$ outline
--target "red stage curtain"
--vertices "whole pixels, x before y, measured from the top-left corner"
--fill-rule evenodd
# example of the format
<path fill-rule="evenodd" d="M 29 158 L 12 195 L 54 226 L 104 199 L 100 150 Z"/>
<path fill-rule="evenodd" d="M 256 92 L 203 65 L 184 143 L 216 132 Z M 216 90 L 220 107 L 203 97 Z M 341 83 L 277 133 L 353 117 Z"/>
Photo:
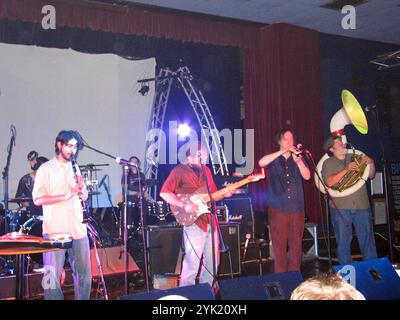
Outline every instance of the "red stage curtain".
<path fill-rule="evenodd" d="M 323 104 L 321 86 L 319 34 L 315 31 L 286 24 L 274 24 L 260 30 L 256 50 L 245 49 L 244 58 L 245 115 L 245 128 L 255 130 L 255 155 L 256 163 L 264 155 L 276 151 L 277 147 L 274 140 L 276 134 L 282 127 L 291 127 L 298 136 L 298 141 L 311 151 L 317 163 L 323 153 L 322 147 L 323 139 Z M 305 192 L 306 214 L 310 221 L 319 223 L 320 210 L 318 201 L 319 193 L 312 180 L 305 182 Z M 266 211 L 265 195 L 266 189 L 266 181 L 251 186 L 256 211 Z"/>
<path fill-rule="evenodd" d="M 41 12 L 42 7 L 47 4 L 55 5 L 57 27 L 86 28 L 91 30 L 171 39 L 220 45 L 238 46 L 244 49 L 244 79 L 246 114 L 245 127 L 255 129 L 255 158 L 257 162 L 260 157 L 275 150 L 273 138 L 280 127 L 291 126 L 298 135 L 300 140 L 313 154 L 317 162 L 322 154 L 322 116 L 323 112 L 320 69 L 319 32 L 283 24 L 277 24 L 262 28 L 253 25 L 222 21 L 212 18 L 177 14 L 160 10 L 126 6 L 105 7 L 101 5 L 91 4 L 79 5 L 79 1 L 25 0 L 0 0 L 0 18 L 27 22 L 40 23 L 44 16 Z M 318 204 L 318 193 L 312 182 L 306 182 L 305 187 L 307 215 L 311 221 L 317 221 L 319 213 Z M 251 185 L 256 210 L 265 210 L 267 205 L 263 202 L 265 191 L 265 184 Z"/>
<path fill-rule="evenodd" d="M 56 27 L 86 28 L 96 31 L 102 31 L 125 34 L 141 35 L 186 41 L 243 47 L 253 46 L 255 41 L 257 28 L 249 24 L 243 24 L 221 21 L 211 18 L 178 14 L 154 9 L 144 9 L 139 7 L 114 5 L 106 7 L 94 4 L 79 5 L 79 1 L 75 1 L 76 5 L 67 4 L 74 2 L 73 0 L 65 1 L 66 3 L 49 0 L 42 1 L 36 0 L 0 0 L 0 19 L 7 19 L 28 22 L 40 23 L 45 15 L 41 13 L 43 5 L 53 5 L 56 10 Z"/>

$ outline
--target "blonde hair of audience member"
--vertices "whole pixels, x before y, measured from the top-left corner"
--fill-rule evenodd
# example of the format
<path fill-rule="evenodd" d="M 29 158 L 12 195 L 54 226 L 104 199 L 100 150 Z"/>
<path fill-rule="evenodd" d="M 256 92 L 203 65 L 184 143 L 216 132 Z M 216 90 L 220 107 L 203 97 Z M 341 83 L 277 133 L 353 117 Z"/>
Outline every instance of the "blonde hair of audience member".
<path fill-rule="evenodd" d="M 337 274 L 322 274 L 311 278 L 307 280 L 301 284 L 292 292 L 290 300 L 366 300 L 364 296 L 357 290 Z"/>

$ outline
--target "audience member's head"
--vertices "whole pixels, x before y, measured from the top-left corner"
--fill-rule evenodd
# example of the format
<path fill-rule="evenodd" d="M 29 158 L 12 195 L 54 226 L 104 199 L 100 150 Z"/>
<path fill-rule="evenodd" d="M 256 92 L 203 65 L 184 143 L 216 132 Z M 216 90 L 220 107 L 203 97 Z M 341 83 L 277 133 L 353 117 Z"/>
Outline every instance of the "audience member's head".
<path fill-rule="evenodd" d="M 357 290 L 337 274 L 321 274 L 306 280 L 306 281 L 301 284 L 293 291 L 290 299 L 293 300 L 366 300 L 364 296 Z"/>

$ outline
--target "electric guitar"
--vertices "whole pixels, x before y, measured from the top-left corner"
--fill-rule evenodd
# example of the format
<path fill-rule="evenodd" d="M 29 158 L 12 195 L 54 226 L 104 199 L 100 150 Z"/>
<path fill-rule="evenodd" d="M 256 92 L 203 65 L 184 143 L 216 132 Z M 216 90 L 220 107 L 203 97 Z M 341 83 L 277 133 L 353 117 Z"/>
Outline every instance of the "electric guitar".
<path fill-rule="evenodd" d="M 195 212 L 188 212 L 182 207 L 175 206 L 171 204 L 171 210 L 178 223 L 184 226 L 188 226 L 194 223 L 202 214 L 210 212 L 210 210 L 207 204 L 211 201 L 209 195 L 203 192 L 204 193 L 184 194 L 178 194 L 177 197 L 185 202 L 190 202 L 198 205 L 198 210 Z M 234 190 L 251 182 L 255 182 L 265 178 L 265 173 L 263 169 L 260 173 L 256 173 L 252 174 L 241 180 L 215 192 L 211 196 L 214 201 L 222 200 L 226 194 L 234 191 Z"/>

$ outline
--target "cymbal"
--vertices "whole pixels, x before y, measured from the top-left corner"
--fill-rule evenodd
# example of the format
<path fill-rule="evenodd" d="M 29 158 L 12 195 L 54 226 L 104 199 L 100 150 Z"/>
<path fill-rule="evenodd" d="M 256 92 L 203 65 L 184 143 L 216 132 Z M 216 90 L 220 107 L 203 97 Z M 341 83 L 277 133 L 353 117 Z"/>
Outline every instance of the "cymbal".
<path fill-rule="evenodd" d="M 149 186 L 147 187 L 155 186 L 157 184 L 157 180 L 155 179 L 149 179 L 145 180 L 141 180 L 142 187 L 143 186 Z M 139 180 L 137 179 L 131 179 L 130 182 L 131 185 L 137 185 L 139 184 Z"/>
<path fill-rule="evenodd" d="M 16 203 L 29 201 L 33 200 L 32 198 L 28 197 L 21 197 L 17 198 L 9 199 L 8 202 L 11 202 Z"/>
<path fill-rule="evenodd" d="M 79 165 L 79 168 L 92 168 L 102 166 L 109 166 L 109 164 L 88 164 L 86 165 Z"/>
<path fill-rule="evenodd" d="M 95 168 L 83 167 L 79 169 L 81 170 L 82 174 L 83 172 L 94 171 L 102 171 L 102 169 L 100 168 Z"/>
<path fill-rule="evenodd" d="M 93 192 L 88 192 L 88 195 L 97 195 L 101 194 L 101 192 L 95 191 L 91 191 Z"/>

